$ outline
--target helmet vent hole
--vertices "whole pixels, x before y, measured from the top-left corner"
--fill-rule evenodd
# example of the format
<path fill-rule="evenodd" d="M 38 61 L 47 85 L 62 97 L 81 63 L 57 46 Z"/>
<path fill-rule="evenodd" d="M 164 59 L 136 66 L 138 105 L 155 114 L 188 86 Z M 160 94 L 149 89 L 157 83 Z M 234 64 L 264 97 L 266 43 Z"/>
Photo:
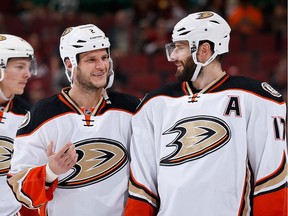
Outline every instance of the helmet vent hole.
<path fill-rule="evenodd" d="M 82 48 L 84 46 L 77 45 L 73 45 L 73 47 L 78 48 Z"/>
<path fill-rule="evenodd" d="M 182 27 L 184 28 L 179 29 L 178 32 L 185 30 L 187 28 Z"/>
<path fill-rule="evenodd" d="M 221 24 L 219 22 L 215 20 L 211 20 L 210 22 L 213 22 L 217 24 Z"/>
<path fill-rule="evenodd" d="M 208 31 L 207 27 L 205 30 L 206 31 Z"/>
<path fill-rule="evenodd" d="M 191 32 L 192 31 L 184 31 L 186 32 L 181 32 L 183 33 L 179 34 L 180 36 L 185 35 Z"/>

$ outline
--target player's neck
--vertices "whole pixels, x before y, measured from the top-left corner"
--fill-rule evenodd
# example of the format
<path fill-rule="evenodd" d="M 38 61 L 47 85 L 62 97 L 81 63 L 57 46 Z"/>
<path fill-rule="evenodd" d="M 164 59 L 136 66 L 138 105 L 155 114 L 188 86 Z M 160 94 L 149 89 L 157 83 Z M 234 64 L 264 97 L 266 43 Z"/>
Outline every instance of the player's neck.
<path fill-rule="evenodd" d="M 103 89 L 99 89 L 98 91 L 89 91 L 81 90 L 78 88 L 72 87 L 68 93 L 69 96 L 73 101 L 77 103 L 77 105 L 81 108 L 92 108 L 96 106 L 100 100 L 102 96 Z"/>
<path fill-rule="evenodd" d="M 193 86 L 197 89 L 203 89 L 211 83 L 216 79 L 220 78 L 219 77 L 224 75 L 225 73 L 222 69 L 220 64 L 212 64 L 202 68 L 202 69 L 197 79 L 193 82 Z"/>

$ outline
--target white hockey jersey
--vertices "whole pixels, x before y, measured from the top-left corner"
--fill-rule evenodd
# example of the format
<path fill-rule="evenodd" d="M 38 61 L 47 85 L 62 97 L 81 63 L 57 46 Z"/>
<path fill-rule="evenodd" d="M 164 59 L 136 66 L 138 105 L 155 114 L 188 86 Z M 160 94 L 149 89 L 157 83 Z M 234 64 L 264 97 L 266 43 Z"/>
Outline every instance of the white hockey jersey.
<path fill-rule="evenodd" d="M 139 102 L 138 98 L 124 94 L 109 92 L 110 105 L 103 99 L 94 110 L 81 110 L 70 98 L 67 93 L 69 88 L 63 90 L 60 94 L 41 101 L 32 108 L 27 117 L 27 123 L 18 132 L 15 141 L 15 151 L 11 163 L 11 169 L 8 175 L 8 180 L 18 200 L 30 208 L 41 208 L 41 215 L 56 216 L 64 215 L 75 216 L 83 215 L 88 216 L 119 216 L 123 215 L 125 203 L 128 195 L 129 163 L 128 151 L 131 137 L 131 117 Z M 45 184 L 45 165 L 49 162 L 46 153 L 48 144 L 52 141 L 54 142 L 54 152 L 58 152 L 65 144 L 72 141 L 79 156 L 76 165 L 68 172 L 62 175 L 50 185 Z"/>
<path fill-rule="evenodd" d="M 12 156 L 13 150 L 13 142 L 16 135 L 17 130 L 24 118 L 25 113 L 30 109 L 29 105 L 24 102 L 20 97 L 16 96 L 10 101 L 8 103 L 5 107 L 0 107 L 0 143 L 1 141 L 0 148 L 0 216 L 6 216 L 15 214 L 20 209 L 21 205 L 16 199 L 10 188 L 7 183 L 7 174 L 9 170 L 10 166 L 10 161 Z"/>
<path fill-rule="evenodd" d="M 131 171 L 129 187 L 129 196 L 125 212 L 125 216 L 150 216 L 154 215 L 163 216 L 261 216 L 287 216 L 287 163 L 286 122 L 286 106 L 281 95 L 268 84 L 241 77 L 232 77 L 225 75 L 197 93 L 190 82 L 174 83 L 151 93 L 144 99 L 132 120 L 131 163 Z"/>

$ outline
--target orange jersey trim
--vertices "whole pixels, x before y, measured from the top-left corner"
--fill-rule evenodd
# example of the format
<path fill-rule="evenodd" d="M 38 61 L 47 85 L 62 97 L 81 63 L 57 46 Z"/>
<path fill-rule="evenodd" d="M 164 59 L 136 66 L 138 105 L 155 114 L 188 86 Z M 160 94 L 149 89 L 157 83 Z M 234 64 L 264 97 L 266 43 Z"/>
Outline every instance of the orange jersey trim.
<path fill-rule="evenodd" d="M 125 209 L 124 216 L 143 216 L 141 215 L 150 216 L 156 216 L 156 212 L 154 208 L 150 205 L 147 203 L 137 200 L 130 198 L 129 197 Z"/>
<path fill-rule="evenodd" d="M 288 191 L 287 184 L 286 184 L 278 190 L 274 191 L 271 193 L 269 193 L 258 196 L 257 195 L 254 199 L 253 207 L 254 205 L 253 211 L 253 215 L 256 216 L 286 216 L 288 215 L 287 206 L 288 201 L 287 199 L 288 195 Z"/>
<path fill-rule="evenodd" d="M 50 186 L 47 190 L 45 185 L 46 177 L 46 165 L 42 165 L 44 166 L 32 168 L 27 175 L 23 183 L 22 184 L 22 192 L 27 195 L 29 196 L 32 201 L 33 207 L 37 208 L 41 206 L 47 202 L 53 199 L 53 193 L 56 188 L 58 184 L 58 180 L 55 180 L 51 186 Z"/>

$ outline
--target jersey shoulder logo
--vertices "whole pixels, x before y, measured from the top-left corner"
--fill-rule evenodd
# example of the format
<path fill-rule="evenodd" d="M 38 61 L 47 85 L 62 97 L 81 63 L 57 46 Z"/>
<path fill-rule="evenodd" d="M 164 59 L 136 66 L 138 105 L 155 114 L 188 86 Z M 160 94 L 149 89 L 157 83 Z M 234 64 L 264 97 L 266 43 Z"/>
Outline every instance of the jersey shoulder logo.
<path fill-rule="evenodd" d="M 89 139 L 85 140 L 75 143 L 75 148 L 78 155 L 78 161 L 72 169 L 68 176 L 59 181 L 58 187 L 67 189 L 72 188 L 78 188 L 87 186 L 105 180 L 119 171 L 127 164 L 129 159 L 127 150 L 121 143 L 114 140 L 106 139 L 98 138 L 100 139 Z"/>
<path fill-rule="evenodd" d="M 28 110 L 24 117 L 18 129 L 25 128 L 23 127 L 27 126 L 30 121 L 31 118 L 30 113 Z"/>
<path fill-rule="evenodd" d="M 166 146 L 169 147 L 174 147 L 175 149 L 172 153 L 167 156 L 163 157 L 160 161 L 160 165 L 165 166 L 173 166 L 178 165 L 194 160 L 201 158 L 219 149 L 228 143 L 231 137 L 231 131 L 228 125 L 222 120 L 218 118 L 211 116 L 197 116 L 183 119 L 179 121 L 169 129 L 163 133 L 163 135 L 175 133 L 179 133 L 173 141 Z"/>
<path fill-rule="evenodd" d="M 13 150 L 13 139 L 6 137 L 0 136 L 0 176 L 6 176 L 8 172 L 10 167 L 10 163 Z"/>
<path fill-rule="evenodd" d="M 266 91 L 272 95 L 276 97 L 280 97 L 283 96 L 270 85 L 266 82 L 262 82 L 264 83 L 261 83 L 262 88 Z"/>

